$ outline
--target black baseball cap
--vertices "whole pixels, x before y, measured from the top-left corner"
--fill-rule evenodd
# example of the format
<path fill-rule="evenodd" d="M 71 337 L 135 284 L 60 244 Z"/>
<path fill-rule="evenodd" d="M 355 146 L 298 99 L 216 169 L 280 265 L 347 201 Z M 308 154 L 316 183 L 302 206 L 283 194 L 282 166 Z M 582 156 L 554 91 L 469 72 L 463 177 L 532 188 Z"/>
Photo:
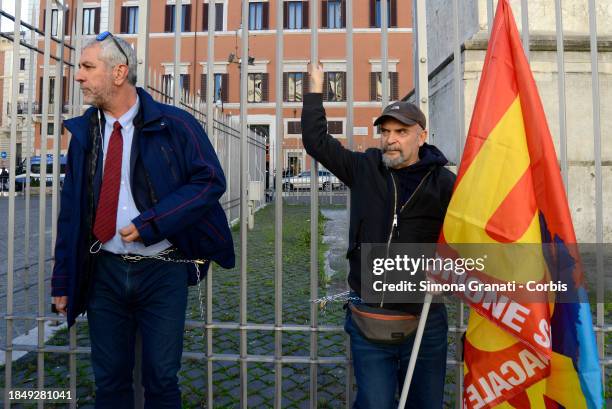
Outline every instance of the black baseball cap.
<path fill-rule="evenodd" d="M 376 119 L 373 125 L 379 125 L 387 117 L 395 119 L 407 125 L 419 124 L 422 129 L 426 129 L 426 118 L 423 112 L 415 105 L 409 102 L 403 101 L 397 101 L 387 106 L 384 110 L 381 116 Z"/>

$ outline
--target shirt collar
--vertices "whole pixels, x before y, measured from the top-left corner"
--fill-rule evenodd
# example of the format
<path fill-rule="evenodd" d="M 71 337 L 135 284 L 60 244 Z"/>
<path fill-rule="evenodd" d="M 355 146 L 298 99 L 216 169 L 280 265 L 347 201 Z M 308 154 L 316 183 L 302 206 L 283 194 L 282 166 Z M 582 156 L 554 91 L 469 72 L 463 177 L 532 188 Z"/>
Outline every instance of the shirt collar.
<path fill-rule="evenodd" d="M 135 104 L 125 113 L 118 119 L 113 117 L 105 111 L 104 112 L 106 123 L 112 127 L 113 123 L 118 120 L 122 127 L 123 128 L 133 125 L 133 121 L 137 114 L 139 109 L 140 101 L 138 95 L 137 96 Z"/>

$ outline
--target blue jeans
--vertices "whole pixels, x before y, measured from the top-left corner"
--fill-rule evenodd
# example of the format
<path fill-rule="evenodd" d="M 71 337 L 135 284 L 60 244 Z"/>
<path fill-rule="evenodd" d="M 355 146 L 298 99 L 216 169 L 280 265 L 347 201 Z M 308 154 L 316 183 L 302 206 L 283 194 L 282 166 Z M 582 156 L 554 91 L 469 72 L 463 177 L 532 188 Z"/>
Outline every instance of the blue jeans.
<path fill-rule="evenodd" d="M 351 312 L 348 308 L 345 326 L 345 330 L 350 336 L 353 365 L 357 386 L 357 394 L 353 409 L 396 409 L 398 404 L 397 396 L 401 393 L 414 341 L 414 335 L 401 344 L 393 345 L 370 342 L 362 336 L 351 318 Z M 405 408 L 416 409 L 435 409 L 442 408 L 443 404 L 447 351 L 447 334 L 448 328 L 446 307 L 437 306 L 430 310 L 422 340 Z"/>
<path fill-rule="evenodd" d="M 134 407 L 132 376 L 134 361 L 135 332 L 138 327 L 142 335 L 142 378 L 145 391 L 145 408 L 181 408 L 181 397 L 177 375 L 181 362 L 187 293 L 188 265 L 149 259 L 133 262 L 124 261 L 118 256 L 102 251 L 96 258 L 93 282 L 87 312 L 91 344 L 91 357 L 96 386 L 96 408 L 122 409 Z"/>

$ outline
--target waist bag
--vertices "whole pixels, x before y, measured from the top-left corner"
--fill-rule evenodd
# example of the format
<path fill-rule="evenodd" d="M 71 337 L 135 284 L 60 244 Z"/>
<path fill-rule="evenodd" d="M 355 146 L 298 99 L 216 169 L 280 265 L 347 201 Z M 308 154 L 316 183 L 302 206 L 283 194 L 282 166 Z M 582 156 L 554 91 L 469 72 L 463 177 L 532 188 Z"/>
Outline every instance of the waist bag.
<path fill-rule="evenodd" d="M 357 328 L 363 336 L 371 342 L 393 344 L 398 344 L 403 342 L 414 333 L 418 326 L 419 321 L 419 317 L 412 314 L 400 311 L 374 307 L 363 304 L 356 304 L 349 302 L 348 305 L 352 314 L 352 320 Z"/>

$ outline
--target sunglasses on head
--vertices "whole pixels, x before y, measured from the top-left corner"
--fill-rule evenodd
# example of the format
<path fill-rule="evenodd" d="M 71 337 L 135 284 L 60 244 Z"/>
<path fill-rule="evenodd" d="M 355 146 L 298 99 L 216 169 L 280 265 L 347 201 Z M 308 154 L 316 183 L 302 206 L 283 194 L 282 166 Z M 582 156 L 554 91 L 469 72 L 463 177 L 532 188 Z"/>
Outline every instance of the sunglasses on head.
<path fill-rule="evenodd" d="M 96 40 L 99 41 L 104 41 L 108 36 L 112 39 L 116 46 L 126 59 L 126 65 L 130 66 L 129 65 L 129 60 L 126 54 L 120 45 L 111 32 L 107 31 L 104 31 L 96 36 Z"/>

